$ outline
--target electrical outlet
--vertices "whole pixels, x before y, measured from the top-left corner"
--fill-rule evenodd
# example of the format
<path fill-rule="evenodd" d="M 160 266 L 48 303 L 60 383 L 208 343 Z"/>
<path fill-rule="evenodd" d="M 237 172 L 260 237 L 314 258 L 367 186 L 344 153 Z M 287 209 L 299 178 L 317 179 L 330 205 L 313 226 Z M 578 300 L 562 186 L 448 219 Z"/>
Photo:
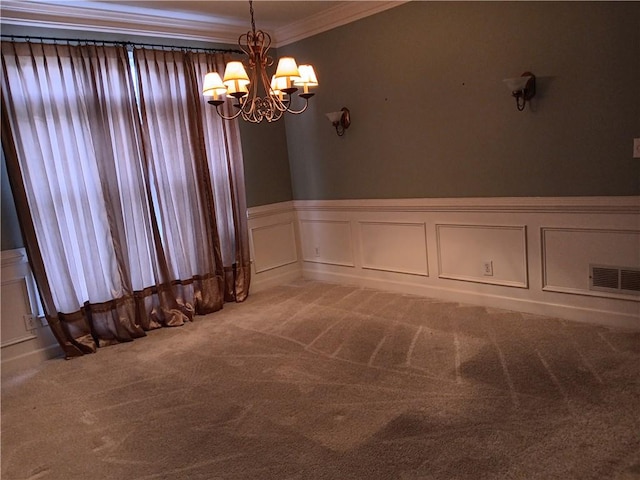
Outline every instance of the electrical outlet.
<path fill-rule="evenodd" d="M 26 331 L 32 331 L 37 329 L 37 319 L 31 315 L 24 315 L 23 318 L 25 326 Z"/>
<path fill-rule="evenodd" d="M 483 275 L 486 276 L 493 276 L 493 268 L 492 261 L 485 261 L 482 263 Z"/>
<path fill-rule="evenodd" d="M 637 158 L 640 159 L 640 138 L 634 138 L 633 147 L 633 158 Z"/>

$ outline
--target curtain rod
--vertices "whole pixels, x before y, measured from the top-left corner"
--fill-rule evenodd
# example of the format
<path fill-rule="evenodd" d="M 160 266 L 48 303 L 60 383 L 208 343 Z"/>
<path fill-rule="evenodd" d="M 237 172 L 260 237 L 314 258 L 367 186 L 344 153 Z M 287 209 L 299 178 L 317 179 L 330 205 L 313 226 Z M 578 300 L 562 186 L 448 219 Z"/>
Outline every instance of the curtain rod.
<path fill-rule="evenodd" d="M 81 39 L 32 36 L 3 34 L 0 34 L 0 37 L 13 40 L 18 39 L 27 41 L 34 40 L 39 41 L 43 43 L 48 42 L 57 43 L 68 43 L 104 45 L 119 45 L 137 47 L 150 47 L 175 50 L 184 50 L 213 53 L 229 53 L 246 54 L 243 51 L 235 49 L 207 48 L 203 47 L 192 47 L 135 42 L 127 41 L 105 40 Z"/>

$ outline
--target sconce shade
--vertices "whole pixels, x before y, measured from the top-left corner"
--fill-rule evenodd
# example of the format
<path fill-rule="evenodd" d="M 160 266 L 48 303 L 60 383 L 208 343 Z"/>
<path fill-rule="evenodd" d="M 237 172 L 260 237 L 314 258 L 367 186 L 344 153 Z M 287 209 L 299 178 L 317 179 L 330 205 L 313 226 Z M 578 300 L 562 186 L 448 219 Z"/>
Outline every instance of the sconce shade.
<path fill-rule="evenodd" d="M 526 88 L 527 84 L 532 77 L 530 76 L 522 76 L 520 77 L 508 78 L 503 80 L 511 92 L 524 90 Z"/>
<path fill-rule="evenodd" d="M 341 111 L 333 112 L 326 113 L 327 118 L 329 119 L 336 130 L 337 135 L 340 136 L 344 135 L 345 129 L 349 128 L 351 121 L 349 108 L 343 107 Z"/>
<path fill-rule="evenodd" d="M 528 101 L 535 96 L 536 90 L 536 77 L 530 72 L 525 72 L 519 77 L 509 78 L 503 80 L 509 89 L 516 101 L 517 111 L 523 111 Z"/>
<path fill-rule="evenodd" d="M 330 122 L 335 125 L 335 124 L 339 124 L 342 117 L 343 112 L 341 111 L 335 111 L 337 112 L 332 112 L 326 113 L 326 115 Z"/>

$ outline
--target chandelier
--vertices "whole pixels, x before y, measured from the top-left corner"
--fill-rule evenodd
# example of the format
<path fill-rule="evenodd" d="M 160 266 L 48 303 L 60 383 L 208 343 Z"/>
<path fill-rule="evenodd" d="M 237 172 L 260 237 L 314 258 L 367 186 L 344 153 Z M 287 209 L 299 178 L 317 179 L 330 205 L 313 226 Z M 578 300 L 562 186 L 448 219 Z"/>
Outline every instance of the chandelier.
<path fill-rule="evenodd" d="M 307 109 L 309 99 L 315 94 L 308 89 L 319 85 L 312 65 L 297 65 L 294 57 L 283 57 L 279 59 L 275 74 L 269 79 L 266 69 L 275 63 L 268 54 L 272 39 L 269 34 L 255 28 L 253 1 L 249 0 L 252 30 L 240 36 L 238 42 L 241 49 L 248 57 L 248 75 L 244 64 L 239 61 L 231 61 L 226 64 L 223 78 L 216 72 L 208 72 L 204 77 L 203 96 L 212 97 L 207 103 L 214 105 L 219 116 L 226 120 L 231 120 L 241 116 L 243 120 L 253 123 L 259 123 L 265 120 L 269 122 L 277 121 L 284 113 L 299 114 Z M 228 117 L 220 108 L 225 103 L 225 96 L 232 101 L 237 111 Z M 302 92 L 297 95 L 305 102 L 296 109 L 293 106 L 293 96 L 299 90 L 302 86 Z"/>

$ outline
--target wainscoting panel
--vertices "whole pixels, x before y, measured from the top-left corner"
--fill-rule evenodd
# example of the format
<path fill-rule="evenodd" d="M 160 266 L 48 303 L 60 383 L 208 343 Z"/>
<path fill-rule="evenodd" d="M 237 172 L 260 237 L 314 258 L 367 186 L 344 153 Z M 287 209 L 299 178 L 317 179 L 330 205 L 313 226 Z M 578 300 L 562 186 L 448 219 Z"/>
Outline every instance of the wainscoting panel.
<path fill-rule="evenodd" d="M 308 262 L 342 266 L 354 267 L 353 242 L 350 222 L 341 220 L 300 220 L 300 227 L 303 261 Z"/>
<path fill-rule="evenodd" d="M 22 278 L 2 281 L 2 297 L 6 301 L 2 303 L 1 312 L 1 318 L 6 319 L 1 324 L 1 348 L 4 348 L 37 338 L 35 333 L 35 329 L 28 330 L 25 323 L 32 315 L 26 278 Z"/>
<path fill-rule="evenodd" d="M 251 291 L 255 292 L 299 278 L 302 274 L 300 262 L 299 234 L 297 228 L 297 220 L 292 202 L 283 202 L 274 204 L 250 208 L 247 212 L 252 266 Z"/>
<path fill-rule="evenodd" d="M 36 288 L 24 249 L 2 251 L 1 262 L 1 296 L 2 300 L 0 321 L 1 329 L 0 345 L 1 349 L 2 374 L 9 374 L 35 366 L 46 359 L 61 355 L 62 353 L 48 326 L 39 317 Z"/>
<path fill-rule="evenodd" d="M 597 265 L 640 269 L 640 231 L 634 230 L 589 229 L 569 228 L 541 228 L 542 239 L 543 283 L 543 290 L 548 291 L 614 298 L 623 298 L 636 302 L 640 301 L 640 296 L 612 293 L 590 290 L 589 284 L 590 265 Z"/>
<path fill-rule="evenodd" d="M 528 288 L 526 232 L 525 226 L 470 225 L 436 224 L 438 256 L 439 278 L 523 288 Z"/>
<path fill-rule="evenodd" d="M 261 273 L 273 269 L 296 263 L 298 260 L 297 255 L 295 231 L 293 220 L 285 223 L 279 223 L 251 228 L 251 238 L 253 246 L 253 254 L 255 273 Z"/>
<path fill-rule="evenodd" d="M 427 250 L 426 227 L 425 223 L 363 222 L 359 222 L 360 249 L 362 257 L 362 268 L 366 269 L 377 270 L 425 276 L 429 275 L 427 256 Z"/>

